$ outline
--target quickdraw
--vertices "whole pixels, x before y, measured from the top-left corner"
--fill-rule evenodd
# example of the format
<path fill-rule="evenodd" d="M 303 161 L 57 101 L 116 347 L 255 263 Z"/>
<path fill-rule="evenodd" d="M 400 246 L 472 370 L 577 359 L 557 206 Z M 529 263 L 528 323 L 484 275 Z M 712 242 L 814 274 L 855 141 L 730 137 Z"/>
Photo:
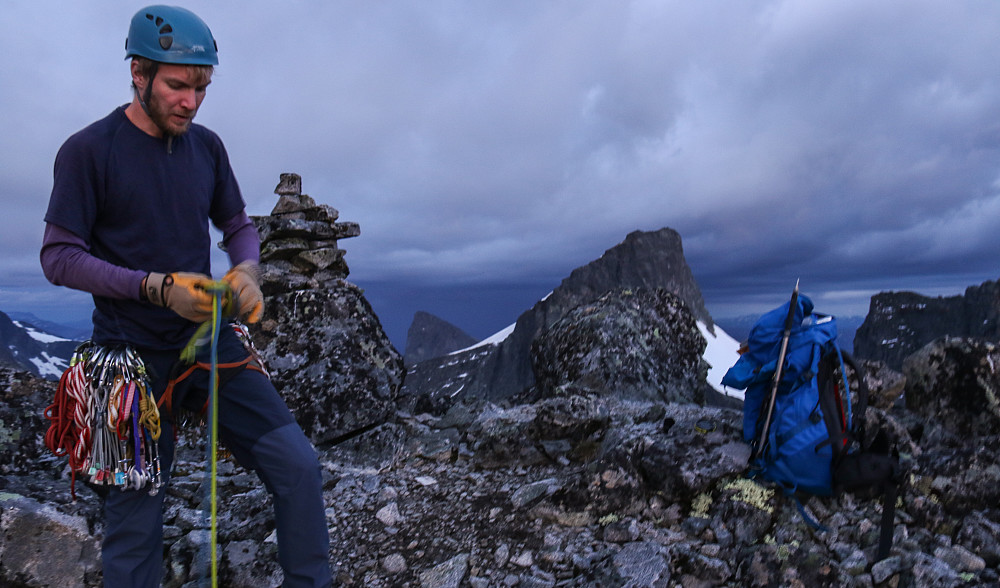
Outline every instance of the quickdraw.
<path fill-rule="evenodd" d="M 137 490 L 148 487 L 150 494 L 156 494 L 162 484 L 157 444 L 160 434 L 160 424 L 158 408 L 153 400 L 144 363 L 134 349 L 126 345 L 102 346 L 86 341 L 76 349 L 67 370 L 61 376 L 53 402 L 43 413 L 50 423 L 45 439 L 46 446 L 58 457 L 67 456 L 71 474 L 71 494 L 76 500 L 75 483 L 78 476 L 97 486 L 116 486 L 122 489 Z"/>

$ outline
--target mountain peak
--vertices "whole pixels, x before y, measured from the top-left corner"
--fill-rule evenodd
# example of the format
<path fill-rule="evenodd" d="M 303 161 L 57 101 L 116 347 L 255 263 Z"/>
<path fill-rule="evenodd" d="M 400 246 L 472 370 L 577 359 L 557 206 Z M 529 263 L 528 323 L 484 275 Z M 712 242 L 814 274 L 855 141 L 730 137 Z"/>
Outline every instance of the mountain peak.
<path fill-rule="evenodd" d="M 656 231 L 636 231 L 629 233 L 621 243 L 609 249 L 599 258 L 573 270 L 552 293 L 519 316 L 510 335 L 497 344 L 476 349 L 469 358 L 449 358 L 450 365 L 461 373 L 463 380 L 461 395 L 496 400 L 508 398 L 532 386 L 534 381 L 530 355 L 532 342 L 558 320 L 578 306 L 592 302 L 613 289 L 663 289 L 676 295 L 698 321 L 714 333 L 714 324 L 706 308 L 698 285 L 684 257 L 680 235 L 673 229 L 663 228 Z M 420 395 L 442 390 L 450 370 L 439 370 L 440 361 L 430 360 L 413 367 L 404 384 L 404 393 Z"/>
<path fill-rule="evenodd" d="M 417 311 L 407 333 L 406 348 L 404 354 L 404 362 L 408 367 L 429 359 L 442 356 L 454 351 L 468 347 L 476 343 L 476 339 L 449 322 L 425 311 Z"/>

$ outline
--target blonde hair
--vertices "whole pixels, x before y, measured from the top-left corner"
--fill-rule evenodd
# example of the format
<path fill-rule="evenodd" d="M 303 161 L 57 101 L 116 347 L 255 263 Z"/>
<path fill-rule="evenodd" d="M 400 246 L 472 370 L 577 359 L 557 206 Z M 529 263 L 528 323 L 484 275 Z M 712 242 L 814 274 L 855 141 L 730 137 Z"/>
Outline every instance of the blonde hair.
<path fill-rule="evenodd" d="M 161 63 L 141 56 L 133 56 L 133 61 L 138 65 L 138 74 L 150 82 L 156 74 Z M 195 74 L 199 83 L 207 83 L 211 78 L 214 72 L 214 65 L 195 65 L 185 64 L 190 72 Z M 132 87 L 133 91 L 138 91 L 133 80 Z"/>

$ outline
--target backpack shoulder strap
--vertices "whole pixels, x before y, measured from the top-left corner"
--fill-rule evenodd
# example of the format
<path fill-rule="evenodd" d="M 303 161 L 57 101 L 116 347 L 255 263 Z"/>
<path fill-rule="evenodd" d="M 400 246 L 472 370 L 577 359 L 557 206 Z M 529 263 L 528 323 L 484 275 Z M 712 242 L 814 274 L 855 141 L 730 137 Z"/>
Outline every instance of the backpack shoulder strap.
<path fill-rule="evenodd" d="M 836 346 L 832 346 L 822 357 L 819 363 L 817 373 L 821 407 L 831 436 L 830 441 L 834 447 L 835 464 L 838 457 L 848 449 L 847 445 L 853 441 L 863 442 L 865 435 L 865 416 L 869 402 L 869 392 L 862 372 L 857 363 L 849 353 Z M 846 367 L 853 369 L 857 383 L 857 402 L 851 407 L 851 387 Z M 840 376 L 836 376 L 838 368 Z"/>
<path fill-rule="evenodd" d="M 817 450 L 826 445 L 830 444 L 833 454 L 833 465 L 834 469 L 846 453 L 852 440 L 850 401 L 850 394 L 846 377 L 837 378 L 837 372 L 844 373 L 842 357 L 839 349 L 834 345 L 825 350 L 818 364 L 816 376 L 819 397 L 818 401 L 829 436 L 828 440 L 818 446 Z"/>

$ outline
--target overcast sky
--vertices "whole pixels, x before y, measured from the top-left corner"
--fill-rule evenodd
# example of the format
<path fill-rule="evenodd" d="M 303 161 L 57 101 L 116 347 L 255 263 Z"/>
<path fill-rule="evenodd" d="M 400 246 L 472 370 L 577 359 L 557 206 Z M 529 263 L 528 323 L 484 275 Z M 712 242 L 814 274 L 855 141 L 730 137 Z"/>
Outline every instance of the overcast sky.
<path fill-rule="evenodd" d="M 873 292 L 908 289 L 931 295 L 957 294 L 1000 273 L 1000 1 L 808 0 L 797 1 L 703 0 L 302 1 L 216 0 L 185 3 L 206 20 L 218 41 L 221 62 L 197 120 L 223 137 L 251 214 L 268 214 L 280 172 L 299 172 L 305 192 L 361 225 L 362 236 L 342 241 L 353 282 L 361 285 L 400 351 L 414 311 L 429 310 L 480 339 L 507 325 L 578 266 L 596 258 L 634 230 L 676 229 L 713 316 L 765 311 L 786 299 L 797 277 L 822 311 L 864 315 Z M 0 139 L 0 192 L 4 213 L 0 219 L 0 311 L 30 310 L 56 318 L 88 307 L 88 297 L 47 285 L 37 262 L 54 156 L 65 137 L 131 99 L 123 45 L 129 21 L 143 2 L 7 0 L 0 24 L 0 105 L 5 119 Z"/>

